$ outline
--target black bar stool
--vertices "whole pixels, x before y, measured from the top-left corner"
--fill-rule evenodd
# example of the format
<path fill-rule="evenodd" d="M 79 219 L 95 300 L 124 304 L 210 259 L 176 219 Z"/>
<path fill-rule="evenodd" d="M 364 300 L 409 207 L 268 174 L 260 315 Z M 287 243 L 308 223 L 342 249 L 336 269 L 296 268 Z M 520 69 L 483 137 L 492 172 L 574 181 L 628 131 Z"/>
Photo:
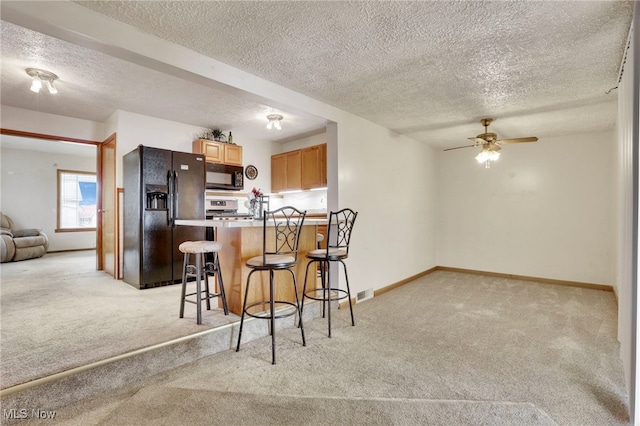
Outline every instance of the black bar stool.
<path fill-rule="evenodd" d="M 297 265 L 299 240 L 306 213 L 289 206 L 272 211 L 264 211 L 263 216 L 263 254 L 252 258 L 247 261 L 246 266 L 251 269 L 247 279 L 236 351 L 239 351 L 245 315 L 255 318 L 270 320 L 270 333 L 272 337 L 272 364 L 276 364 L 275 320 L 293 315 L 298 313 L 303 346 L 306 346 L 301 314 L 301 310 L 295 273 L 292 268 Z M 255 302 L 247 305 L 247 302 L 252 274 L 262 271 L 269 271 L 269 300 Z M 288 271 L 292 276 L 296 302 L 275 299 L 274 282 L 274 271 Z M 276 307 L 284 306 L 296 308 L 292 310 L 284 310 L 276 312 Z M 267 237 L 268 230 L 273 229 L 273 239 Z M 261 308 L 268 307 L 268 310 L 253 310 L 257 307 Z"/>
<path fill-rule="evenodd" d="M 182 281 L 182 290 L 180 310 L 180 318 L 184 318 L 184 310 L 185 302 L 194 303 L 197 305 L 197 324 L 202 324 L 202 300 L 206 301 L 207 310 L 211 309 L 210 299 L 217 297 L 221 298 L 225 315 L 229 314 L 224 288 L 220 266 L 218 253 L 222 247 L 221 243 L 214 241 L 185 241 L 179 245 L 179 249 L 184 255 Z M 217 279 L 217 283 L 219 288 L 219 293 L 211 293 L 209 286 L 209 276 L 213 276 Z M 186 294 L 186 291 L 188 278 L 195 278 L 196 282 L 196 288 L 195 292 Z M 205 254 L 213 254 L 213 262 L 205 262 Z M 189 263 L 191 254 L 195 255 L 195 265 Z M 202 288 L 201 281 L 204 275 L 204 289 Z M 195 296 L 195 300 L 189 299 L 190 296 Z"/>
<path fill-rule="evenodd" d="M 321 248 L 308 252 L 307 256 L 310 260 L 306 268 L 301 310 L 304 306 L 304 298 L 323 302 L 322 313 L 324 319 L 326 309 L 328 321 L 328 337 L 331 337 L 331 302 L 348 298 L 352 325 L 355 326 L 347 269 L 344 259 L 348 257 L 352 230 L 358 213 L 348 208 L 334 212 L 330 212 L 327 230 L 326 248 Z M 339 282 L 331 284 L 330 266 L 332 262 L 339 262 L 343 265 L 346 284 L 346 289 L 339 288 Z M 316 262 L 320 263 L 321 279 L 321 288 L 315 284 L 317 277 L 313 272 L 314 288 L 307 291 L 307 281 L 310 266 Z"/>

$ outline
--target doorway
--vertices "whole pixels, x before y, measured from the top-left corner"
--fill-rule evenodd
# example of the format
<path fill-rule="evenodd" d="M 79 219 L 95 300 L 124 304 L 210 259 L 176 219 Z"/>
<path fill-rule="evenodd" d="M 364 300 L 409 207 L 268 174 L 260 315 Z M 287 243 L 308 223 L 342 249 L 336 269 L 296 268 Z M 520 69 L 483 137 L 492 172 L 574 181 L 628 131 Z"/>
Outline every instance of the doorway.
<path fill-rule="evenodd" d="M 72 138 L 54 135 L 39 134 L 8 129 L 0 129 L 0 147 L 3 152 L 2 158 L 3 170 L 1 207 L 5 213 L 18 219 L 18 223 L 25 226 L 41 228 L 49 237 L 50 242 L 49 251 L 70 251 L 96 248 L 96 269 L 105 270 L 99 260 L 103 258 L 102 249 L 97 241 L 104 241 L 103 232 L 98 219 L 95 227 L 91 231 L 77 230 L 62 232 L 58 229 L 57 216 L 59 199 L 57 185 L 56 171 L 62 169 L 87 171 L 96 173 L 97 184 L 100 189 L 105 187 L 100 170 L 111 162 L 115 171 L 115 135 L 108 139 L 113 149 L 114 155 L 106 161 L 102 161 L 100 149 L 102 142 Z M 115 194 L 106 194 L 108 198 L 102 199 L 104 194 L 98 194 L 98 206 L 105 204 L 115 204 Z M 107 272 L 115 277 L 116 251 Z M 115 176 L 112 183 L 106 182 L 115 193 Z M 115 228 L 111 231 L 115 236 Z"/>

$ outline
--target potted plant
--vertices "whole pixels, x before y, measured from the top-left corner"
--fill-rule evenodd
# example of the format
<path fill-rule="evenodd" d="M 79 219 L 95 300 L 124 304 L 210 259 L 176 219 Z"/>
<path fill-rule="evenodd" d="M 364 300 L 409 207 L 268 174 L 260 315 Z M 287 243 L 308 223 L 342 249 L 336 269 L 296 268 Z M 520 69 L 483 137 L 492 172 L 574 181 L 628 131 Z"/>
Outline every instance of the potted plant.
<path fill-rule="evenodd" d="M 220 129 L 216 128 L 212 129 L 204 132 L 199 138 L 200 139 L 206 140 L 221 141 L 225 142 L 226 140 L 226 136 Z"/>
<path fill-rule="evenodd" d="M 211 133 L 214 141 L 225 141 L 226 137 L 225 135 L 220 129 L 214 128 Z"/>

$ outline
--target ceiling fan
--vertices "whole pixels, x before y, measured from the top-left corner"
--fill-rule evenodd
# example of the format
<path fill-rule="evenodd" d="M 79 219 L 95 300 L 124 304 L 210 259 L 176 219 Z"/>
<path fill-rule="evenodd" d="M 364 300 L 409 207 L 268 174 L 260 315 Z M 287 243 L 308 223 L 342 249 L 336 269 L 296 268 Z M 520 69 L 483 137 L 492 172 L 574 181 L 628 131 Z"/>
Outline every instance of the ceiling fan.
<path fill-rule="evenodd" d="M 446 149 L 444 151 L 454 150 L 462 148 L 482 146 L 481 152 L 476 156 L 476 160 L 480 163 L 485 163 L 485 168 L 490 168 L 490 162 L 498 159 L 500 155 L 499 150 L 501 149 L 500 145 L 504 144 L 530 142 L 534 142 L 539 139 L 536 137 L 529 137 L 497 140 L 497 134 L 488 132 L 488 126 L 492 123 L 493 119 L 491 118 L 485 118 L 481 120 L 481 124 L 485 127 L 485 132 L 469 139 L 475 142 L 473 145 L 469 145 Z"/>

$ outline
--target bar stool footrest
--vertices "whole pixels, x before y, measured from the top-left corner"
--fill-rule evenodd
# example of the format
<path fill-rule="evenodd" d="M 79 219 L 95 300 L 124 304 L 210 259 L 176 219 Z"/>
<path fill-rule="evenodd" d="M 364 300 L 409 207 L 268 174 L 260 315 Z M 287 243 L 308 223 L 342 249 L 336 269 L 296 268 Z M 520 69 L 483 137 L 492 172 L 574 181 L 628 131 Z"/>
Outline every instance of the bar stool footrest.
<path fill-rule="evenodd" d="M 292 302 L 284 301 L 273 301 L 274 305 L 287 305 L 296 309 L 290 311 L 286 311 L 278 315 L 274 315 L 269 312 L 269 315 L 261 315 L 257 313 L 252 313 L 248 310 L 257 306 L 269 306 L 271 302 L 267 301 L 262 301 L 264 302 L 259 302 L 248 305 L 244 310 L 245 314 L 251 317 L 261 319 L 269 319 L 276 318 L 274 319 L 284 318 L 298 313 L 298 305 Z M 269 311 L 259 311 L 265 313 Z"/>
<path fill-rule="evenodd" d="M 304 297 L 314 300 L 319 301 L 336 301 L 344 299 L 349 296 L 347 290 L 338 288 L 315 288 L 317 289 L 310 290 L 304 293 Z M 318 292 L 323 292 L 322 296 L 314 295 Z M 327 298 L 324 294 L 328 292 L 330 296 Z M 332 297 L 332 293 L 337 293 L 336 297 Z"/>
<path fill-rule="evenodd" d="M 214 298 L 221 297 L 221 294 L 215 294 L 209 293 L 209 294 L 205 296 L 206 295 L 201 296 L 201 301 L 204 301 L 208 299 L 212 299 Z M 197 302 L 192 300 L 188 300 L 187 297 L 197 295 L 197 293 L 188 293 L 190 294 L 185 294 L 184 300 L 187 302 L 193 303 L 197 303 Z"/>

